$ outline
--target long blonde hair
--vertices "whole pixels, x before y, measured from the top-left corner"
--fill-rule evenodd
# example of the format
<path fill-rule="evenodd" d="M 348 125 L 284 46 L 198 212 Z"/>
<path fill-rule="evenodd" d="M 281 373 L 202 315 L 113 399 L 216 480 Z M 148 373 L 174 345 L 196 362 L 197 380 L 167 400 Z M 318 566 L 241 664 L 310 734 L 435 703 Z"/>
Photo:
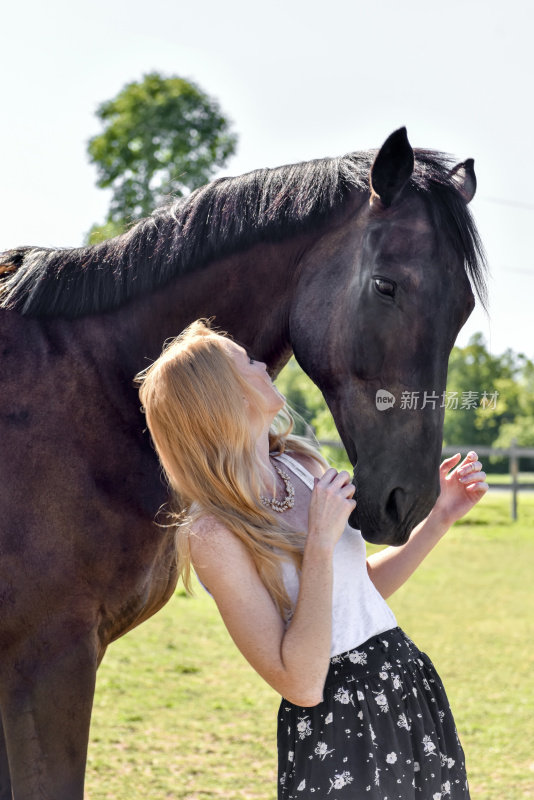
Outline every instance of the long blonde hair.
<path fill-rule="evenodd" d="M 303 533 L 290 530 L 280 517 L 262 505 L 260 498 L 261 478 L 251 428 L 244 401 L 244 395 L 254 404 L 255 392 L 238 371 L 225 346 L 226 334 L 213 330 L 207 320 L 196 320 L 177 337 L 167 342 L 159 359 L 135 377 L 150 433 L 174 499 L 173 520 L 177 527 L 177 550 L 179 571 L 187 591 L 191 593 L 191 557 L 189 539 L 192 524 L 204 515 L 211 515 L 238 537 L 248 549 L 260 576 L 283 617 L 290 613 L 290 602 L 284 587 L 280 561 L 291 560 L 300 571 L 304 541 Z M 326 462 L 309 441 L 292 434 L 293 420 L 286 405 L 274 421 L 269 432 L 269 452 L 280 453 L 288 450 L 310 456 L 326 467 Z"/>

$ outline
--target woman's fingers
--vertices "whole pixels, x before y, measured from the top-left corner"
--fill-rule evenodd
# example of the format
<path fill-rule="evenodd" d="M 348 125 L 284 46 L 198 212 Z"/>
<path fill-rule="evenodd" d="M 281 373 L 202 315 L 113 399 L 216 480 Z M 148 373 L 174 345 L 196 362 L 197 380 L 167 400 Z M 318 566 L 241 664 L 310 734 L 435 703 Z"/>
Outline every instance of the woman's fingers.
<path fill-rule="evenodd" d="M 458 463 L 461 458 L 461 453 L 458 453 L 444 460 L 440 466 L 440 470 L 447 472 L 454 467 Z M 468 466 L 477 461 L 478 457 L 476 452 L 470 450 L 462 462 L 457 468 L 458 472 L 464 467 Z"/>
<path fill-rule="evenodd" d="M 346 471 L 343 475 L 340 472 L 339 475 L 342 475 L 343 483 L 338 486 L 338 492 L 355 507 L 356 506 L 356 502 L 353 498 L 356 488 L 354 484 L 350 482 L 350 476 Z"/>
<path fill-rule="evenodd" d="M 324 484 L 332 481 L 337 475 L 337 471 L 333 468 L 328 468 L 318 481 Z"/>
<path fill-rule="evenodd" d="M 458 463 L 459 458 L 462 456 L 458 453 L 442 462 L 440 469 L 443 478 L 449 480 L 454 477 L 463 483 L 472 483 L 476 476 L 476 481 L 484 480 L 486 476 L 482 471 L 482 463 L 478 460 L 478 456 L 476 452 L 470 451 L 462 462 Z"/>
<path fill-rule="evenodd" d="M 347 471 L 341 471 L 339 472 L 333 468 L 329 468 L 319 480 L 324 485 L 331 485 L 337 487 L 343 486 L 351 481 L 351 477 Z"/>
<path fill-rule="evenodd" d="M 344 499 L 351 500 L 356 489 L 355 485 L 351 481 L 351 475 L 346 471 L 338 471 L 332 468 L 325 472 L 319 481 L 323 482 L 319 488 L 323 488 L 333 493 L 339 493 Z M 318 481 L 316 481 L 315 486 L 317 486 Z"/>
<path fill-rule="evenodd" d="M 476 482 L 471 484 L 466 487 L 466 491 L 471 493 L 472 492 L 478 492 L 482 491 L 485 492 L 489 490 L 489 485 L 484 480 L 480 482 Z"/>
<path fill-rule="evenodd" d="M 459 480 L 463 483 L 467 482 L 471 482 L 474 476 L 477 475 L 482 474 L 486 477 L 482 470 L 482 465 L 480 461 L 476 461 L 471 464 L 467 464 L 461 467 L 458 471 Z"/>
<path fill-rule="evenodd" d="M 345 497 L 351 496 L 355 491 L 355 487 L 351 480 L 350 474 L 346 471 L 337 472 L 335 469 L 330 469 L 324 474 L 320 480 L 320 484 L 318 488 L 322 491 L 325 491 L 332 495 L 339 494 Z M 314 485 L 317 487 L 319 482 Z"/>
<path fill-rule="evenodd" d="M 475 482 L 479 483 L 485 481 L 487 477 L 485 471 L 480 471 L 470 475 L 460 478 L 460 482 L 464 484 L 471 484 Z"/>
<path fill-rule="evenodd" d="M 458 461 L 461 457 L 461 453 L 458 453 L 446 459 L 442 462 L 440 466 L 440 470 L 449 471 Z"/>
<path fill-rule="evenodd" d="M 468 470 L 473 464 L 477 462 L 478 456 L 476 452 L 470 451 L 462 462 L 458 467 L 458 472 L 461 472 L 463 470 Z"/>
<path fill-rule="evenodd" d="M 345 486 L 351 484 L 351 478 L 350 474 L 346 471 L 340 471 L 336 477 L 334 482 L 340 486 Z"/>
<path fill-rule="evenodd" d="M 486 480 L 487 476 L 482 469 L 482 464 L 477 460 L 469 464 L 462 466 L 458 471 L 459 476 L 460 474 L 459 482 L 464 484 L 467 492 L 471 494 L 483 494 L 490 489 Z"/>
<path fill-rule="evenodd" d="M 308 532 L 314 535 L 326 536 L 330 542 L 336 543 L 342 534 L 349 516 L 356 506 L 356 501 L 352 498 L 356 488 L 351 482 L 351 477 L 347 471 L 339 471 L 329 468 L 320 479 L 316 481 L 312 495 L 308 517 Z"/>

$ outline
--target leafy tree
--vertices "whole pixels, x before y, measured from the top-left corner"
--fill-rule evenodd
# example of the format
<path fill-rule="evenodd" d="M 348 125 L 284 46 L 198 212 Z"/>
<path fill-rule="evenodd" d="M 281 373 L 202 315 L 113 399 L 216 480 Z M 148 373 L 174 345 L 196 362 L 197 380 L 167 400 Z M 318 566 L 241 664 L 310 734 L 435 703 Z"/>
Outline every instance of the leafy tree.
<path fill-rule="evenodd" d="M 117 236 L 124 232 L 126 228 L 126 223 L 121 223 L 108 220 L 102 224 L 94 224 L 90 229 L 86 236 L 86 243 L 89 245 L 97 244 L 103 241 Z"/>
<path fill-rule="evenodd" d="M 293 356 L 275 381 L 279 389 L 286 398 L 295 419 L 295 432 L 301 435 L 307 435 L 311 433 L 319 440 L 336 441 L 340 440 L 333 418 L 320 391 L 300 367 Z M 338 469 L 344 469 L 351 470 L 350 464 L 343 447 L 322 446 L 321 450 L 330 463 Z"/>
<path fill-rule="evenodd" d="M 516 354 L 510 348 L 498 357 L 488 353 L 482 333 L 477 333 L 472 336 L 465 348 L 453 348 L 450 359 L 447 387 L 448 392 L 458 392 L 459 399 L 471 392 L 477 393 L 476 407 L 460 409 L 446 409 L 444 428 L 444 441 L 448 444 L 475 444 L 508 448 L 514 435 L 519 445 L 526 446 L 532 439 L 528 432 L 534 428 L 534 402 L 531 397 L 534 386 L 534 366 L 524 354 Z M 497 470 L 508 471 L 508 459 L 492 457 L 491 462 Z M 493 394 L 496 402 L 487 404 L 481 402 L 484 391 L 489 401 Z"/>
<path fill-rule="evenodd" d="M 493 443 L 495 447 L 508 448 L 514 439 L 519 447 L 534 447 L 534 363 L 526 359 L 520 377 L 515 386 L 515 404 L 518 410 L 514 417 L 502 423 L 497 436 Z M 534 459 L 522 459 L 520 463 L 523 470 L 534 470 Z"/>
<path fill-rule="evenodd" d="M 476 333 L 471 337 L 467 346 L 463 348 L 453 347 L 449 361 L 447 386 L 448 398 L 455 392 L 458 399 L 458 407 L 445 408 L 444 441 L 448 444 L 479 444 L 490 445 L 497 434 L 504 409 L 504 399 L 499 392 L 497 399 L 498 414 L 489 414 L 490 409 L 479 407 L 480 400 L 484 392 L 490 397 L 495 391 L 510 389 L 510 383 L 497 385 L 498 380 L 512 381 L 516 371 L 511 351 L 500 357 L 492 356 L 487 350 L 482 333 Z M 474 398 L 474 406 L 462 408 L 462 401 L 470 396 Z"/>
<path fill-rule="evenodd" d="M 98 186 L 112 189 L 112 197 L 106 225 L 92 228 L 90 239 L 101 238 L 121 232 L 130 221 L 147 215 L 170 195 L 179 197 L 206 183 L 235 151 L 237 139 L 217 103 L 192 82 L 176 77 L 165 78 L 154 71 L 144 76 L 142 81 L 129 83 L 112 99 L 100 105 L 96 113 L 105 129 L 88 142 L 88 154 L 98 171 Z"/>
<path fill-rule="evenodd" d="M 310 426 L 315 430 L 313 423 L 317 414 L 321 412 L 326 405 L 320 391 L 307 376 L 300 367 L 293 356 L 276 379 L 276 385 L 286 398 L 295 419 L 295 432 L 301 435 L 305 435 L 310 432 Z"/>

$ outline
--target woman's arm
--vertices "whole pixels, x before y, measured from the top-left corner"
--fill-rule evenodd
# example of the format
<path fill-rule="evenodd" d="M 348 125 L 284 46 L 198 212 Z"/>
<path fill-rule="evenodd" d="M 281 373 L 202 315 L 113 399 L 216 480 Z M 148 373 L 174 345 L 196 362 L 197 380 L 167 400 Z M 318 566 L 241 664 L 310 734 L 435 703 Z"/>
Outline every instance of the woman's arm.
<path fill-rule="evenodd" d="M 367 558 L 368 573 L 375 586 L 383 597 L 387 598 L 403 585 L 449 529 L 453 523 L 462 517 L 483 497 L 487 490 L 486 475 L 475 453 L 470 452 L 459 467 L 449 473 L 461 457 L 459 453 L 441 463 L 440 470 L 441 493 L 429 516 L 414 528 L 407 543 L 399 547 L 389 547 Z"/>
<path fill-rule="evenodd" d="M 388 597 L 404 584 L 451 526 L 432 513 L 414 528 L 407 543 L 399 547 L 388 547 L 368 557 L 367 562 L 367 568 L 369 576 L 376 588 L 384 598 Z"/>
<path fill-rule="evenodd" d="M 348 474 L 329 470 L 316 483 L 310 505 L 310 524 L 304 552 L 298 599 L 294 613 L 287 629 L 270 595 L 261 580 L 247 548 L 235 535 L 218 523 L 206 519 L 198 524 L 191 538 L 191 550 L 194 567 L 200 579 L 214 597 L 226 627 L 240 651 L 258 673 L 281 695 L 296 705 L 313 706 L 320 702 L 330 659 L 332 614 L 332 564 L 334 547 L 355 504 L 351 499 L 353 491 Z"/>

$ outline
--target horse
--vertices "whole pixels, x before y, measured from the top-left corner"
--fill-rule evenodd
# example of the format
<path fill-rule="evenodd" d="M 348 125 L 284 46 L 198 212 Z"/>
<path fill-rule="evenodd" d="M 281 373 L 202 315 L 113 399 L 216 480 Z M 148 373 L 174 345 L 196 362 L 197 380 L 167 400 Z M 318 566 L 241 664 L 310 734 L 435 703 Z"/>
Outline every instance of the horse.
<path fill-rule="evenodd" d="M 120 236 L 94 246 L 70 249 L 16 248 L 0 256 L 1 459 L 0 480 L 0 800 L 82 799 L 96 670 L 109 644 L 158 611 L 172 596 L 178 579 L 173 530 L 154 521 L 170 497 L 142 416 L 133 376 L 158 356 L 164 342 L 197 318 L 212 318 L 277 375 L 292 354 L 325 396 L 354 470 L 357 506 L 349 521 L 370 541 L 400 545 L 433 507 L 439 492 L 438 470 L 442 447 L 443 402 L 408 408 L 399 403 L 380 408 L 378 396 L 426 391 L 437 398 L 445 391 L 449 353 L 477 298 L 486 303 L 484 252 L 468 204 L 477 189 L 472 158 L 458 164 L 441 152 L 411 148 L 405 127 L 391 134 L 381 148 L 219 179 L 155 211 Z"/>

